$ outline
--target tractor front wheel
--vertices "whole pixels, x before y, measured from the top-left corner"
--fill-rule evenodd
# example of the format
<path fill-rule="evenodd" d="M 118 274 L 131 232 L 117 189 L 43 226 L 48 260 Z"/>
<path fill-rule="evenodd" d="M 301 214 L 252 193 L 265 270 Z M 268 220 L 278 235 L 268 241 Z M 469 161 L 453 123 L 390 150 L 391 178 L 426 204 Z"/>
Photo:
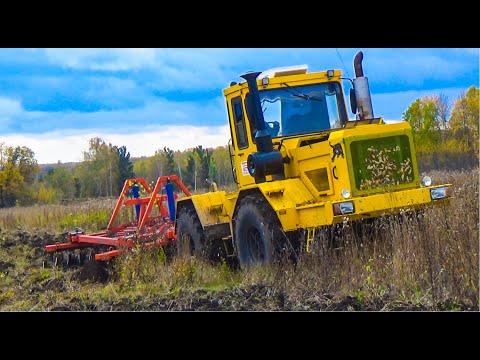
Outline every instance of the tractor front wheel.
<path fill-rule="evenodd" d="M 275 261 L 283 247 L 285 236 L 281 230 L 281 226 L 274 211 L 263 197 L 249 195 L 242 199 L 235 220 L 235 242 L 237 249 L 239 263 L 242 268 L 269 264 Z"/>

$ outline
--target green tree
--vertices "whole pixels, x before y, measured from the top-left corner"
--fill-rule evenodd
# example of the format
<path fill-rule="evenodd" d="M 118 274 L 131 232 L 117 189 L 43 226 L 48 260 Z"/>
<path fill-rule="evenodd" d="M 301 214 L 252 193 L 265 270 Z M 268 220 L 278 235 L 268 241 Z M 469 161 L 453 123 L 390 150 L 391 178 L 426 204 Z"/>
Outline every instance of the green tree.
<path fill-rule="evenodd" d="M 213 156 L 213 148 L 209 153 L 209 160 L 208 158 L 209 164 L 209 176 L 208 178 L 209 180 L 217 182 L 217 186 L 218 184 L 218 170 L 215 158 Z"/>
<path fill-rule="evenodd" d="M 81 185 L 80 180 L 76 177 L 74 177 L 74 184 L 75 190 L 74 197 L 76 198 L 80 198 L 81 194 Z"/>
<path fill-rule="evenodd" d="M 196 164 L 196 188 L 200 188 L 205 189 L 209 187 L 207 180 L 213 180 L 216 176 L 216 166 L 215 161 L 212 157 L 213 150 L 205 149 L 201 146 L 197 146 L 194 150 L 194 152 L 197 156 L 198 161 Z"/>
<path fill-rule="evenodd" d="M 206 181 L 209 177 L 209 157 L 208 150 L 203 148 L 202 146 L 196 146 L 198 147 L 194 150 L 197 152 L 199 160 L 200 160 L 199 165 L 199 170 L 197 176 L 197 188 L 207 188 L 208 186 L 207 182 Z"/>
<path fill-rule="evenodd" d="M 443 94 L 428 96 L 415 100 L 403 114 L 404 120 L 409 122 L 412 126 L 417 153 L 417 158 L 420 170 L 437 169 L 456 169 L 469 168 L 478 165 L 479 137 L 479 88 L 472 86 L 456 100 L 452 111 L 447 97 Z"/>
<path fill-rule="evenodd" d="M 142 177 L 144 178 L 148 181 L 153 181 L 152 177 L 151 168 L 151 163 L 152 161 L 150 157 L 142 157 L 142 158 L 135 160 L 133 163 L 134 176 L 137 177 Z"/>
<path fill-rule="evenodd" d="M 433 99 L 438 110 L 438 121 L 440 128 L 440 129 L 444 130 L 447 129 L 448 117 L 449 117 L 450 109 L 450 105 L 448 97 L 444 94 L 440 93 L 442 94 L 437 95 L 433 95 Z"/>
<path fill-rule="evenodd" d="M 37 161 L 34 157 L 34 152 L 30 149 L 24 146 L 18 146 L 14 148 L 10 148 L 8 154 L 9 161 L 10 161 L 17 166 L 24 179 L 25 184 L 32 184 L 35 178 L 35 175 L 40 171 Z"/>
<path fill-rule="evenodd" d="M 37 194 L 37 199 L 38 203 L 45 204 L 50 204 L 55 202 L 58 196 L 58 192 L 56 192 L 53 188 L 49 187 L 42 182 L 39 186 Z"/>
<path fill-rule="evenodd" d="M 183 182 L 183 177 L 186 170 L 185 165 L 187 161 L 187 151 L 177 151 L 174 153 L 174 157 L 175 165 L 177 170 L 176 172 L 182 180 Z"/>
<path fill-rule="evenodd" d="M 79 179 L 81 186 L 81 197 L 88 197 L 111 196 L 118 194 L 119 158 L 117 148 L 111 144 L 106 144 L 100 137 L 95 137 L 89 140 L 89 150 L 84 153 L 84 160 L 77 168 L 74 175 Z"/>
<path fill-rule="evenodd" d="M 225 186 L 228 184 L 233 183 L 232 171 L 229 151 L 227 146 L 219 146 L 213 150 L 212 158 L 215 162 L 216 171 L 216 175 L 215 180 L 219 186 Z"/>
<path fill-rule="evenodd" d="M 126 151 L 126 146 L 122 146 L 117 148 L 118 158 L 118 180 L 117 189 L 119 193 L 123 187 L 125 180 L 134 177 L 133 165 L 130 159 L 130 153 Z"/>
<path fill-rule="evenodd" d="M 55 191 L 55 196 L 56 200 L 67 199 L 72 199 L 75 195 L 76 190 L 74 178 L 71 171 L 66 167 L 60 164 L 46 175 L 44 181 L 47 186 Z"/>
<path fill-rule="evenodd" d="M 472 86 L 465 92 L 459 97 L 455 102 L 449 122 L 449 126 L 452 131 L 455 138 L 461 145 L 464 150 L 468 150 L 471 149 L 478 157 L 479 145 L 479 104 L 480 100 L 479 95 L 479 88 Z"/>
<path fill-rule="evenodd" d="M 403 120 L 408 122 L 412 127 L 415 142 L 418 148 L 422 148 L 431 146 L 437 144 L 441 138 L 440 135 L 441 124 L 440 103 L 440 98 L 433 96 L 429 97 L 425 97 L 416 99 L 403 114 Z"/>
<path fill-rule="evenodd" d="M 30 149 L 24 146 L 12 147 L 0 142 L 0 207 L 14 206 L 18 203 L 25 204 L 32 202 L 35 197 L 35 193 L 32 188 L 32 184 L 39 169 L 36 159 L 34 157 L 34 152 Z"/>
<path fill-rule="evenodd" d="M 150 180 L 152 181 L 156 181 L 156 179 L 164 174 L 164 169 L 165 157 L 162 151 L 161 150 L 157 150 L 153 156 L 152 155 L 151 160 L 149 164 L 150 166 Z"/>
<path fill-rule="evenodd" d="M 0 170 L 0 207 L 10 207 L 15 205 L 17 200 L 21 196 L 23 185 L 24 179 L 18 168 L 11 162 L 7 162 Z"/>
<path fill-rule="evenodd" d="M 189 154 L 186 160 L 186 168 L 184 172 L 183 178 L 183 182 L 191 188 L 195 190 L 197 189 L 197 181 L 198 167 L 199 161 L 198 156 L 196 152 L 191 152 L 193 153 Z"/>
<path fill-rule="evenodd" d="M 174 151 L 167 147 L 165 147 L 162 149 L 156 150 L 154 155 L 151 159 L 151 166 L 154 173 L 155 174 L 151 180 L 152 181 L 156 181 L 157 177 L 165 175 L 172 175 L 179 174 L 178 167 L 175 160 L 175 155 Z"/>
<path fill-rule="evenodd" d="M 174 154 L 173 150 L 167 147 L 164 147 L 163 151 L 165 158 L 165 169 L 164 171 L 165 175 L 173 175 L 178 174 L 177 167 L 175 163 Z"/>

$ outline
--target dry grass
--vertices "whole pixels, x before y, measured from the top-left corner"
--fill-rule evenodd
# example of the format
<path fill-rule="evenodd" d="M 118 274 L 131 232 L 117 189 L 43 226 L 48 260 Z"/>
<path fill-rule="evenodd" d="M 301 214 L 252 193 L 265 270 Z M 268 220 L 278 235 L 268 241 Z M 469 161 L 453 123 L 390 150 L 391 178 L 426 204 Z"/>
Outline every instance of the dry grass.
<path fill-rule="evenodd" d="M 225 264 L 215 266 L 196 259 L 167 261 L 162 249 L 132 252 L 117 260 L 112 273 L 116 275 L 105 284 L 79 282 L 71 271 L 32 268 L 31 264 L 43 255 L 24 246 L 0 248 L 3 262 L 17 263 L 0 277 L 0 310 L 114 310 L 201 309 L 258 310 L 332 310 L 364 309 L 389 310 L 402 308 L 411 309 L 443 310 L 478 309 L 479 299 L 479 169 L 465 172 L 430 172 L 436 183 L 452 183 L 455 187 L 455 196 L 448 207 L 428 208 L 421 219 L 407 216 L 378 220 L 370 234 L 361 235 L 347 224 L 334 248 L 319 238 L 312 254 L 303 254 L 297 265 L 287 264 L 241 271 L 230 270 Z M 13 209 L 12 213 L 0 212 L 1 228 L 15 228 L 18 224 L 30 231 L 43 226 L 57 232 L 62 220 L 73 211 L 96 212 L 113 207 L 114 199 L 109 205 L 94 203 L 63 207 L 54 206 Z M 32 286 L 42 290 L 32 292 Z M 202 291 L 208 291 L 208 301 Z M 36 215 L 43 219 L 35 221 Z"/>
<path fill-rule="evenodd" d="M 451 183 L 455 185 L 455 197 L 447 207 L 428 208 L 421 219 L 404 216 L 400 219 L 382 219 L 376 222 L 372 234 L 360 236 L 348 225 L 337 251 L 317 242 L 316 254 L 304 257 L 296 269 L 278 269 L 270 283 L 284 283 L 284 289 L 293 297 L 304 297 L 306 292 L 333 293 L 339 296 L 355 295 L 359 301 L 373 301 L 379 298 L 431 305 L 446 301 L 465 302 L 478 306 L 479 301 L 479 172 L 475 170 L 466 172 L 435 172 L 432 177 L 440 183 Z"/>
<path fill-rule="evenodd" d="M 117 198 L 104 198 L 99 199 L 79 200 L 65 205 L 55 204 L 24 207 L 4 208 L 0 209 L 0 229 L 5 230 L 24 230 L 31 231 L 40 229 L 52 232 L 72 231 L 76 225 L 89 232 L 105 229 L 117 200 Z M 133 209 L 130 208 L 119 215 L 119 222 L 132 215 L 126 212 Z"/>
<path fill-rule="evenodd" d="M 349 296 L 355 297 L 360 304 L 382 300 L 386 304 L 401 302 L 437 309 L 446 303 L 459 303 L 479 306 L 479 205 L 479 171 L 462 172 L 430 172 L 436 183 L 452 183 L 455 187 L 455 197 L 447 207 L 441 206 L 427 209 L 421 218 L 406 213 L 399 217 L 379 219 L 369 233 L 363 235 L 346 224 L 343 230 L 343 236 L 333 249 L 326 241 L 318 240 L 313 254 L 303 254 L 297 266 L 290 264 L 258 269 L 237 273 L 196 261 L 192 263 L 176 262 L 169 264 L 158 262 L 151 256 L 147 262 L 143 255 L 128 257 L 121 267 L 129 276 L 120 279 L 124 285 L 152 284 L 167 291 L 178 288 L 208 288 L 217 283 L 221 287 L 243 286 L 261 284 L 285 293 L 292 302 L 310 297 L 328 294 L 339 299 Z"/>

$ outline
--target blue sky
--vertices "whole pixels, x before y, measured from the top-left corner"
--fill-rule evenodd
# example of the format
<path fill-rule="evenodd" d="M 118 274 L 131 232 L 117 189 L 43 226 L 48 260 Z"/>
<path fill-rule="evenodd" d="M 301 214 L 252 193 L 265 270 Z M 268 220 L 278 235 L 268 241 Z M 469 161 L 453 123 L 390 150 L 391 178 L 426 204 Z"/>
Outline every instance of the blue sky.
<path fill-rule="evenodd" d="M 390 120 L 401 120 L 402 114 L 413 100 L 421 96 L 444 93 L 452 102 L 471 85 L 479 86 L 479 49 L 406 49 L 372 48 L 244 49 L 240 48 L 188 49 L 63 49 L 0 49 L 0 141 L 12 145 L 25 145 L 33 150 L 39 163 L 78 161 L 82 159 L 82 151 L 87 150 L 89 137 L 98 136 L 115 145 L 126 145 L 132 156 L 152 155 L 155 150 L 165 146 L 181 150 L 198 145 L 209 146 L 225 145 L 229 137 L 225 106 L 222 91 L 232 80 L 240 80 L 238 76 L 248 70 L 262 71 L 276 67 L 304 64 L 309 64 L 309 71 L 340 69 L 351 77 L 354 75 L 352 61 L 357 51 L 364 51 L 364 71 L 369 80 L 375 115 Z"/>

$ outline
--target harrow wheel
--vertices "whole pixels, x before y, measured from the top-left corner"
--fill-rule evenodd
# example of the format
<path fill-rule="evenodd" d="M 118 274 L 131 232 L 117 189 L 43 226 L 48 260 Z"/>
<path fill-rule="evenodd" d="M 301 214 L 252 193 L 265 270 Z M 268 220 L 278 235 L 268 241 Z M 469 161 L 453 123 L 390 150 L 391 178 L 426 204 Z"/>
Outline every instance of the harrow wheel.
<path fill-rule="evenodd" d="M 66 270 L 75 269 L 74 276 L 77 280 L 84 281 L 95 281 L 104 282 L 108 280 L 110 276 L 109 273 L 109 263 L 104 261 L 99 261 L 95 260 L 96 249 L 87 248 L 85 249 L 78 249 L 74 251 L 64 251 L 53 253 L 51 256 L 52 265 L 56 268 Z"/>
<path fill-rule="evenodd" d="M 68 268 L 71 262 L 71 253 L 66 251 L 62 253 L 63 257 L 62 260 L 62 264 L 64 268 Z"/>
<path fill-rule="evenodd" d="M 62 265 L 63 258 L 63 254 L 61 253 L 57 253 L 57 252 L 52 254 L 52 263 L 54 267 L 60 267 L 61 263 Z"/>
<path fill-rule="evenodd" d="M 95 261 L 95 251 L 91 249 L 78 249 L 74 251 L 69 251 L 67 250 L 59 252 L 56 252 L 51 255 L 51 262 L 53 266 L 59 268 L 61 267 L 65 269 L 83 266 L 86 262 L 91 261 Z"/>

